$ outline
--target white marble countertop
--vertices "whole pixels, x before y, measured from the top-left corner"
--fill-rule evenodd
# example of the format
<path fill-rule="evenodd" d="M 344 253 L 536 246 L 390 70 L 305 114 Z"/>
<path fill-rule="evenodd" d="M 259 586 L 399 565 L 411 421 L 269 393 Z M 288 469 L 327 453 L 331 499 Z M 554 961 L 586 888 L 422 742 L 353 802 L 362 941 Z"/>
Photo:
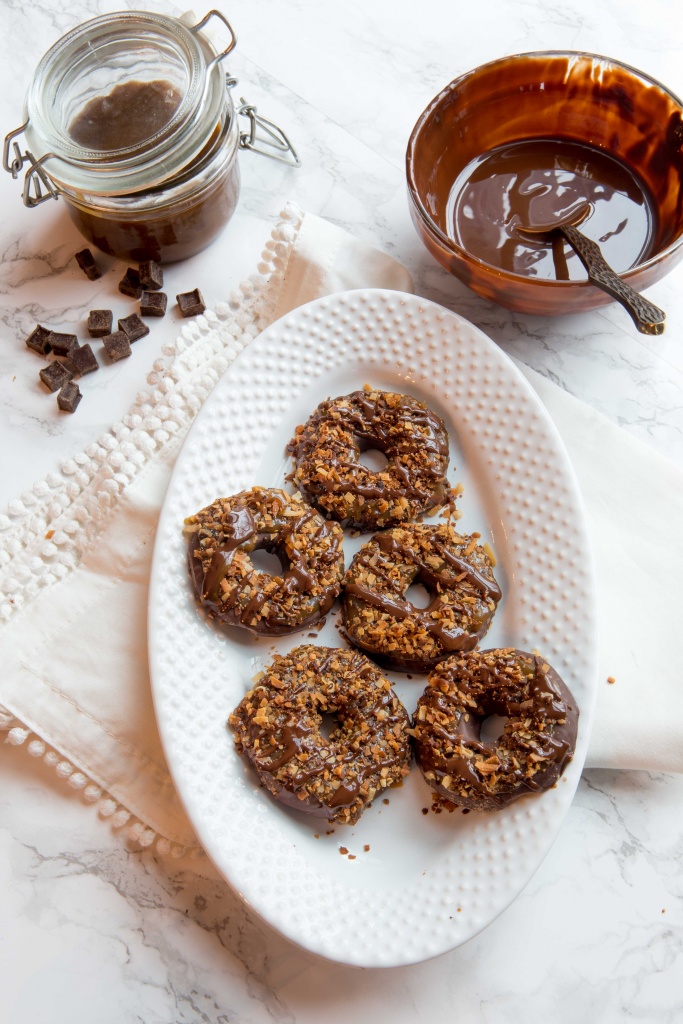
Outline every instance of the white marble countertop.
<path fill-rule="evenodd" d="M 0 864 L 4 894 L 0 925 L 0 1020 L 25 1024 L 121 1024 L 129 1022 L 360 1022 L 479 1021 L 494 1024 L 532 1020 L 616 1022 L 629 1018 L 661 1024 L 683 1020 L 682 839 L 678 813 L 683 797 L 683 777 L 630 772 L 585 771 L 573 807 L 546 861 L 515 903 L 476 939 L 435 961 L 396 970 L 360 970 L 329 964 L 299 950 L 251 915 L 202 857 L 175 861 L 135 851 L 47 768 L 20 748 L 0 745 Z M 433 262 L 415 235 L 408 213 L 403 163 L 409 129 L 430 98 L 455 75 L 497 56 L 533 49 L 581 49 L 613 56 L 644 70 L 683 94 L 683 56 L 672 0 L 567 1 L 560 7 L 527 0 L 486 0 L 469 6 L 447 0 L 322 3 L 312 0 L 221 3 L 240 39 L 229 65 L 245 96 L 290 133 L 304 162 L 297 171 L 247 153 L 241 155 L 243 189 L 238 212 L 212 249 L 166 271 L 168 294 L 200 286 L 209 305 L 222 300 L 254 266 L 280 209 L 290 199 L 393 254 L 413 273 L 416 291 L 465 315 L 505 349 L 593 406 L 654 449 L 683 465 L 683 264 L 647 293 L 667 314 L 667 331 L 657 339 L 638 335 L 619 306 L 556 320 L 515 315 L 476 297 Z M 23 341 L 35 322 L 74 324 L 93 306 L 93 290 L 71 259 L 83 244 L 59 202 L 24 210 L 17 185 L 5 173 L 0 180 L 3 216 L 0 232 L 0 427 L 3 451 L 0 505 L 4 505 L 123 416 L 165 343 L 179 330 L 174 314 L 166 317 L 131 358 L 88 380 L 87 396 L 75 416 L 59 415 L 37 380 L 38 363 Z M 24 93 L 39 57 L 77 20 L 55 1 L 2 6 L 0 105 L 6 132 L 20 123 Z M 113 262 L 96 288 L 102 307 L 114 303 L 120 267 Z M 79 21 L 121 6 L 106 0 L 89 0 L 78 11 Z"/>

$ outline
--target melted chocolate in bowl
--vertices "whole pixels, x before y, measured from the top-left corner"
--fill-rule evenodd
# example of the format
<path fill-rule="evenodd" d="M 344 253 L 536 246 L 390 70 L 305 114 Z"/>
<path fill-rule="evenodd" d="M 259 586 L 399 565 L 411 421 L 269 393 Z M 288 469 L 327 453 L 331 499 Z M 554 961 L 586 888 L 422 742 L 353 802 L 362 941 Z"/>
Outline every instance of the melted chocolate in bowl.
<path fill-rule="evenodd" d="M 640 292 L 664 275 L 683 255 L 683 104 L 660 84 L 629 67 L 593 54 L 541 52 L 513 56 L 479 67 L 451 83 L 434 99 L 415 124 L 407 149 L 407 175 L 413 220 L 425 245 L 438 261 L 480 295 L 520 312 L 555 314 L 593 309 L 612 300 L 589 282 L 579 262 L 568 247 L 543 238 L 525 239 L 518 231 L 525 217 L 531 227 L 588 201 L 592 210 L 580 229 L 604 247 L 605 257 Z"/>
<path fill-rule="evenodd" d="M 563 222 L 588 201 L 590 213 L 582 223 L 582 232 L 599 244 L 606 261 L 620 274 L 647 258 L 656 232 L 653 205 L 646 189 L 624 165 L 595 147 L 567 141 L 538 139 L 506 144 L 469 162 L 453 184 L 448 201 L 446 221 L 449 236 L 464 249 L 491 265 L 522 276 L 558 279 L 584 280 L 587 274 L 576 252 L 566 242 L 561 260 L 549 239 L 525 236 L 523 229 Z"/>

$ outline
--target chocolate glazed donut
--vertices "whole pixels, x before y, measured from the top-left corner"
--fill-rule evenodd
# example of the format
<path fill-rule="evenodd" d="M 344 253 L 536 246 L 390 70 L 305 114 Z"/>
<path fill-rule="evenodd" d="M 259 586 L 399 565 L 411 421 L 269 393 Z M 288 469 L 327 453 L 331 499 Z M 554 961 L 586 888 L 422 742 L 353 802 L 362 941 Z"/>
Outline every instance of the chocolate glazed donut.
<path fill-rule="evenodd" d="M 556 672 L 542 657 L 510 648 L 471 652 L 450 658 L 440 663 L 430 676 L 428 686 L 419 700 L 414 719 L 414 739 L 418 763 L 428 784 L 442 797 L 458 805 L 479 810 L 495 810 L 506 806 L 525 794 L 543 791 L 554 785 L 571 759 L 575 748 L 579 712 L 573 696 Z M 502 735 L 489 743 L 482 742 L 480 733 L 483 720 L 493 714 L 508 717 Z"/>
<path fill-rule="evenodd" d="M 401 781 L 411 769 L 410 717 L 377 667 L 358 651 L 304 645 L 283 656 L 278 655 L 231 715 L 228 722 L 235 732 L 236 748 L 249 759 L 264 786 L 284 805 L 339 823 L 354 824 L 375 796 Z M 323 713 L 335 716 L 336 723 L 327 739 L 320 731 Z"/>
<path fill-rule="evenodd" d="M 486 633 L 502 593 L 493 575 L 491 557 L 473 536 L 460 536 L 450 523 L 436 524 L 409 524 L 375 535 L 356 554 L 344 578 L 342 600 L 343 628 L 348 639 L 383 665 L 401 671 L 426 671 L 453 652 L 471 650 Z M 428 608 L 417 608 L 404 596 L 411 584 L 422 584 L 432 596 Z"/>
<path fill-rule="evenodd" d="M 322 402 L 304 426 L 300 426 L 286 448 L 296 461 L 294 480 L 308 501 L 328 517 L 359 530 L 372 530 L 406 522 L 445 502 L 449 486 L 446 476 L 449 455 L 448 438 L 443 422 L 423 403 L 409 396 L 369 389 Z M 380 450 L 388 460 L 384 470 L 373 472 L 359 461 L 360 453 L 370 449 Z"/>
<path fill-rule="evenodd" d="M 231 497 L 219 499 L 185 521 L 185 531 L 188 538 L 188 564 L 195 593 L 210 618 L 260 634 L 273 636 L 286 634 L 309 627 L 325 615 L 339 593 L 344 569 L 341 528 L 336 523 L 330 523 L 303 502 L 299 494 L 292 497 L 281 490 L 256 487 Z M 282 573 L 274 576 L 255 570 L 249 553 L 262 548 L 277 555 L 283 567 Z"/>

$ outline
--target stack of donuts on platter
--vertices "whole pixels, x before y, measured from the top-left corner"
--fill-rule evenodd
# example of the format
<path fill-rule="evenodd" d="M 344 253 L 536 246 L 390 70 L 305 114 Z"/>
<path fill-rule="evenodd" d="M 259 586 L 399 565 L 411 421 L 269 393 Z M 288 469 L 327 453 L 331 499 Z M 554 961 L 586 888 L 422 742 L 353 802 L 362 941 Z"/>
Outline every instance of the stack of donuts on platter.
<path fill-rule="evenodd" d="M 374 798 L 407 777 L 414 756 L 436 798 L 470 809 L 490 811 L 554 785 L 574 752 L 578 714 L 575 700 L 558 675 L 540 655 L 509 648 L 478 650 L 503 595 L 494 575 L 494 555 L 478 534 L 460 535 L 448 478 L 449 440 L 443 421 L 418 398 L 369 388 L 322 402 L 288 443 L 297 493 L 261 486 L 218 500 L 185 520 L 190 576 L 196 597 L 210 620 L 270 638 L 295 633 L 320 623 L 340 597 L 341 631 L 350 646 L 335 648 L 306 643 L 274 658 L 229 717 L 238 751 L 246 757 L 269 792 L 286 805 L 338 823 L 354 824 Z M 412 719 L 382 672 L 429 674 Z M 344 570 L 344 530 L 372 534 Z M 258 570 L 250 556 L 262 548 L 278 558 L 282 570 L 274 575 Z M 482 739 L 481 724 L 493 715 L 505 718 L 503 733 L 490 741 Z M 407 593 L 416 584 L 427 590 L 428 606 L 418 608 Z M 371 470 L 361 457 L 368 450 L 382 453 L 385 465 Z M 323 716 L 333 716 L 332 731 L 324 736 Z M 441 520 L 423 521 L 441 511 Z"/>

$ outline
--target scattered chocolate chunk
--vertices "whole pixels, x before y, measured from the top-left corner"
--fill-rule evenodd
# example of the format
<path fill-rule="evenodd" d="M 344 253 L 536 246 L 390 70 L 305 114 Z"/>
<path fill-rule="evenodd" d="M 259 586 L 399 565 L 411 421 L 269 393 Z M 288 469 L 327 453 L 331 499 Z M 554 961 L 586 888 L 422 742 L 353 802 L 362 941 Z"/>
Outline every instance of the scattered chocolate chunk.
<path fill-rule="evenodd" d="M 140 300 L 140 311 L 142 316 L 150 316 L 161 317 L 165 315 L 167 307 L 167 297 L 166 293 L 159 291 L 143 291 Z"/>
<path fill-rule="evenodd" d="M 163 271 L 161 265 L 151 260 L 140 263 L 139 268 L 139 278 L 141 287 L 146 290 L 154 291 L 163 287 Z"/>
<path fill-rule="evenodd" d="M 95 260 L 91 251 L 86 248 L 75 254 L 75 258 L 79 266 L 90 280 L 96 280 L 102 276 L 101 272 Z"/>
<path fill-rule="evenodd" d="M 41 381 L 42 381 L 51 393 L 60 390 L 64 384 L 72 379 L 72 373 L 62 364 L 55 361 L 40 370 L 39 375 Z"/>
<path fill-rule="evenodd" d="M 140 278 L 139 273 L 136 269 L 129 267 L 119 283 L 119 290 L 122 294 L 130 296 L 134 298 L 139 298 L 142 290 L 140 283 Z"/>
<path fill-rule="evenodd" d="M 131 343 L 149 334 L 150 330 L 148 326 L 142 321 L 138 315 L 134 313 L 124 318 L 118 319 L 118 326 L 119 330 L 124 332 Z"/>
<path fill-rule="evenodd" d="M 69 366 L 75 376 L 81 376 L 99 369 L 99 364 L 90 344 L 86 344 L 71 351 L 68 358 Z"/>
<path fill-rule="evenodd" d="M 48 336 L 48 341 L 54 354 L 58 356 L 69 356 L 72 350 L 79 347 L 79 343 L 76 335 L 51 331 Z"/>
<path fill-rule="evenodd" d="M 113 324 L 113 315 L 112 310 L 104 309 L 96 309 L 90 311 L 88 315 L 87 328 L 89 335 L 94 338 L 99 338 L 111 333 Z"/>
<path fill-rule="evenodd" d="M 103 337 L 102 341 L 110 360 L 114 362 L 127 357 L 131 355 L 131 349 L 128 337 L 124 331 L 120 330 Z"/>
<path fill-rule="evenodd" d="M 26 345 L 32 350 L 41 355 L 48 355 L 51 351 L 51 346 L 48 339 L 51 332 L 38 324 L 26 339 Z"/>
<path fill-rule="evenodd" d="M 203 298 L 199 289 L 177 295 L 176 299 L 182 317 L 192 317 L 204 313 L 206 308 Z"/>
<path fill-rule="evenodd" d="M 76 409 L 81 400 L 82 395 L 78 386 L 74 381 L 69 381 L 64 384 L 59 393 L 57 399 L 58 406 L 60 410 L 73 413 Z"/>

